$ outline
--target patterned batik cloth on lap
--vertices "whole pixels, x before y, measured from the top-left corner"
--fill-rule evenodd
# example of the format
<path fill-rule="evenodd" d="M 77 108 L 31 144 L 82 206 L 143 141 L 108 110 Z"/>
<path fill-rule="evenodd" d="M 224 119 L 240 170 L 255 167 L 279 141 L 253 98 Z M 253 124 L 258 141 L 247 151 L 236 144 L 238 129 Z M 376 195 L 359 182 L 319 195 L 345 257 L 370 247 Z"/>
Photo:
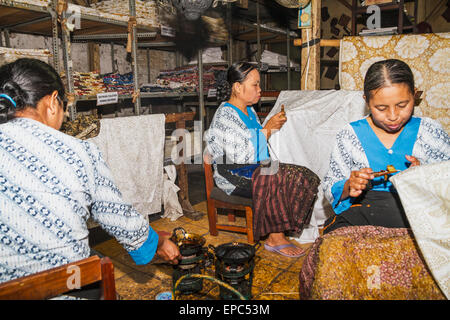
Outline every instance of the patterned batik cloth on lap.
<path fill-rule="evenodd" d="M 370 226 L 352 226 L 337 229 L 317 239 L 306 257 L 299 275 L 300 288 L 300 299 L 363 300 L 429 300 L 436 300 L 445 298 L 428 269 L 419 251 L 413 235 L 409 229 L 403 228 L 389 228 Z"/>
<path fill-rule="evenodd" d="M 279 164 L 279 168 L 275 174 L 266 174 L 269 167 L 261 166 L 256 169 L 252 177 L 253 210 L 254 208 L 253 224 L 255 241 L 270 233 L 278 232 L 291 231 L 298 233 L 302 231 L 304 226 L 308 224 L 312 214 L 312 208 L 317 194 L 320 181 L 319 177 L 308 168 L 296 165 L 288 164 Z"/>

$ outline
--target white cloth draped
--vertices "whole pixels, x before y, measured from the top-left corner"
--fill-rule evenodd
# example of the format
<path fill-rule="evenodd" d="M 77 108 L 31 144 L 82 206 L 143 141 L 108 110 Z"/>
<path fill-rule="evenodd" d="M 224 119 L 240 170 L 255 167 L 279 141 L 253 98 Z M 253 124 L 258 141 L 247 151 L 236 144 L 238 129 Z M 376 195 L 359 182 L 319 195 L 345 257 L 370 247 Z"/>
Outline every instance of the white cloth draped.
<path fill-rule="evenodd" d="M 114 180 L 123 196 L 124 200 L 132 204 L 134 208 L 148 219 L 149 214 L 157 213 L 161 211 L 163 184 L 163 172 L 165 129 L 165 118 L 164 114 L 147 115 L 100 119 L 100 132 L 98 136 L 91 139 L 100 149 L 113 175 Z"/>
<path fill-rule="evenodd" d="M 419 247 L 430 270 L 434 278 L 444 294 L 449 298 L 450 294 L 450 185 L 450 161 L 437 163 L 410 168 L 392 177 L 390 180 L 394 185 L 398 192 L 407 217 Z"/>

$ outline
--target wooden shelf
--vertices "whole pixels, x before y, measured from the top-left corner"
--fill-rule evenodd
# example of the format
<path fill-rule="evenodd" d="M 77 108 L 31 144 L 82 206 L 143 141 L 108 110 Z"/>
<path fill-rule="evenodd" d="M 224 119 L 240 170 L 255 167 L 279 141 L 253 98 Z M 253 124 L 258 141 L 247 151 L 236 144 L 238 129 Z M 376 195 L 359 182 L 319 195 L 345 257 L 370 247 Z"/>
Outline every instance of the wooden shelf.
<path fill-rule="evenodd" d="M 394 1 L 390 3 L 385 3 L 376 5 L 380 8 L 381 12 L 394 11 L 398 11 L 397 20 L 397 24 L 392 26 L 397 26 L 397 33 L 402 34 L 404 30 L 411 30 L 416 33 L 417 13 L 418 0 L 401 0 L 398 2 Z M 352 17 L 351 24 L 352 22 L 351 30 L 351 34 L 356 36 L 357 32 L 357 26 L 356 21 L 357 15 L 362 15 L 366 14 L 368 6 L 360 6 L 358 0 L 352 0 L 351 11 L 352 9 Z M 412 23 L 409 21 L 407 16 L 404 11 L 404 6 L 405 2 L 414 2 L 415 9 L 414 12 L 414 22 Z M 405 24 L 408 21 L 410 25 Z M 387 27 L 386 25 L 381 27 Z"/>

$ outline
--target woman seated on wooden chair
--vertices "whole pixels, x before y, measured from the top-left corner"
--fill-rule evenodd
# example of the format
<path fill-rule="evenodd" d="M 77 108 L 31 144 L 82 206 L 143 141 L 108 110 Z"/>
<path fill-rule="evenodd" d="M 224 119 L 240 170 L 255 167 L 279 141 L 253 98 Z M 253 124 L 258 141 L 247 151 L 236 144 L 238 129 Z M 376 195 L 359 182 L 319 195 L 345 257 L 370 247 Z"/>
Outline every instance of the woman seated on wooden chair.
<path fill-rule="evenodd" d="M 86 223 L 90 216 L 121 243 L 137 264 L 147 264 L 156 256 L 176 264 L 179 254 L 178 247 L 165 236 L 159 236 L 148 224 L 145 218 L 129 204 L 125 203 L 99 150 L 93 143 L 81 140 L 58 131 L 63 121 L 66 107 L 63 102 L 65 93 L 64 86 L 57 72 L 50 65 L 35 59 L 20 59 L 0 67 L 0 282 L 8 281 L 89 257 L 91 253 L 88 241 L 88 229 Z"/>
<path fill-rule="evenodd" d="M 302 249 L 289 242 L 285 235 L 287 231 L 301 232 L 304 226 L 308 223 L 312 212 L 311 208 L 317 192 L 320 181 L 316 174 L 307 168 L 294 165 L 271 163 L 267 141 L 273 132 L 280 129 L 287 120 L 284 110 L 270 118 L 263 128 L 253 107 L 259 100 L 261 95 L 260 80 L 260 74 L 254 66 L 245 62 L 236 62 L 227 71 L 227 80 L 218 86 L 218 99 L 223 102 L 216 111 L 210 126 L 205 135 L 207 143 L 207 149 L 211 156 L 214 169 L 214 179 L 217 186 L 229 195 L 234 195 L 253 199 L 253 208 L 254 214 L 253 225 L 255 241 L 268 235 L 265 245 L 267 250 L 289 257 L 299 257 L 305 253 Z"/>

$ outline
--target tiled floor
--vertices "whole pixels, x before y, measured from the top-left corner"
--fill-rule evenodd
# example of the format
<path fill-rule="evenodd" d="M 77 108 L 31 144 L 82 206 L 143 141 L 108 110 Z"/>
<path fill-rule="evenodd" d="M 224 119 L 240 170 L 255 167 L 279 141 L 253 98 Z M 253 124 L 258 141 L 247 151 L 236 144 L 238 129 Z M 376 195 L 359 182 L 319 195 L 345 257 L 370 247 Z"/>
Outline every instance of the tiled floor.
<path fill-rule="evenodd" d="M 136 266 L 128 254 L 114 238 L 95 245 L 94 249 L 111 258 L 115 267 L 116 289 L 123 300 L 153 300 L 159 292 L 172 291 L 172 276 L 173 266 L 164 264 Z M 299 283 L 298 276 L 305 256 L 298 258 L 290 258 L 266 251 L 262 244 L 256 252 L 252 292 L 252 299 L 259 300 L 272 300 L 299 299 L 298 289 Z M 201 220 L 197 221 L 190 220 L 184 216 L 173 222 L 166 219 L 160 219 L 150 223 L 153 229 L 160 231 L 166 231 L 170 232 L 175 228 L 181 226 L 189 233 L 199 234 L 206 239 L 206 246 L 210 244 L 214 246 L 229 242 L 247 242 L 246 234 L 220 231 L 218 236 L 209 235 L 207 214 Z M 205 279 L 203 283 L 203 288 L 200 292 L 190 295 L 179 295 L 176 299 L 194 300 L 211 300 L 220 299 L 218 284 Z M 193 205 L 195 209 L 206 213 L 206 201 Z M 219 222 L 223 223 L 228 220 L 227 215 L 219 215 Z M 235 224 L 244 224 L 244 218 L 237 216 Z M 212 267 L 208 267 L 205 272 L 208 275 L 214 275 Z M 299 245 L 308 250 L 311 245 Z"/>

